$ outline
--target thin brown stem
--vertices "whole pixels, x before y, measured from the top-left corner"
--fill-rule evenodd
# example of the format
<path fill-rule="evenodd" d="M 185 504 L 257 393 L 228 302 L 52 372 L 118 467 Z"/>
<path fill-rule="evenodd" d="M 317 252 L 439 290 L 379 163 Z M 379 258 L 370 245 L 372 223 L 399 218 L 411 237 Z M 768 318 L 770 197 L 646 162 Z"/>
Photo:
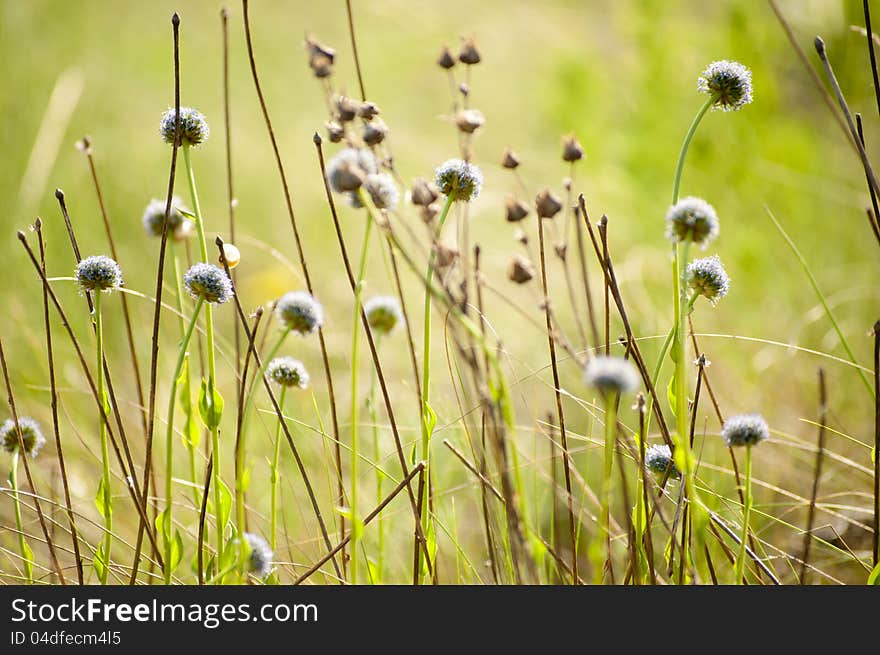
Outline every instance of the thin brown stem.
<path fill-rule="evenodd" d="M 350 38 L 352 49 L 361 98 L 364 101 L 366 101 L 366 96 L 362 73 L 360 63 L 355 34 L 353 14 L 350 0 L 346 0 L 346 12 Z"/>
<path fill-rule="evenodd" d="M 873 567 L 877 567 L 880 557 L 880 320 L 874 324 L 874 380 L 875 402 L 875 430 L 873 496 L 874 501 L 873 524 Z"/>
<path fill-rule="evenodd" d="M 818 371 L 819 387 L 819 418 L 818 443 L 808 515 L 804 538 L 803 550 L 800 562 L 800 569 L 798 578 L 801 585 L 807 584 L 807 573 L 812 537 L 818 491 L 825 451 L 827 411 L 827 395 L 824 370 L 820 367 Z"/>
<path fill-rule="evenodd" d="M 876 102 L 877 103 L 878 113 L 880 113 L 880 76 L 878 76 L 878 71 L 874 45 L 869 4 L 869 0 L 863 0 L 863 9 L 865 20 L 866 37 L 867 41 Z"/>

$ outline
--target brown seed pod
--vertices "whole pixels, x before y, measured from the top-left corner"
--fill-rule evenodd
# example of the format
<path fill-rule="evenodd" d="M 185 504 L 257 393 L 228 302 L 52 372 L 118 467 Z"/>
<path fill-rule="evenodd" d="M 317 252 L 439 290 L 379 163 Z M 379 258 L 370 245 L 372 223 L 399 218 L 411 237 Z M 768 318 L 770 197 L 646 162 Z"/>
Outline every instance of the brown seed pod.
<path fill-rule="evenodd" d="M 433 203 L 428 205 L 422 206 L 420 210 L 420 215 L 423 221 L 427 224 L 431 224 L 438 213 L 439 213 L 440 209 L 437 203 Z"/>
<path fill-rule="evenodd" d="M 473 109 L 459 111 L 456 115 L 455 121 L 459 130 L 464 133 L 471 134 L 484 125 L 485 121 L 483 114 L 479 110 Z"/>
<path fill-rule="evenodd" d="M 344 138 L 344 128 L 338 123 L 334 121 L 328 121 L 325 125 L 329 140 L 333 143 L 339 143 Z"/>
<path fill-rule="evenodd" d="M 527 204 L 513 196 L 508 196 L 505 202 L 506 214 L 506 220 L 509 222 L 518 222 L 524 219 L 529 214 L 529 209 Z"/>
<path fill-rule="evenodd" d="M 535 201 L 536 210 L 539 217 L 544 218 L 552 218 L 561 210 L 563 206 L 560 200 L 551 192 L 549 188 L 544 188 L 537 194 Z"/>
<path fill-rule="evenodd" d="M 437 264 L 439 268 L 446 268 L 454 263 L 460 255 L 458 249 L 453 246 L 447 245 L 442 243 L 438 243 L 435 248 L 437 255 Z"/>
<path fill-rule="evenodd" d="M 501 163 L 504 168 L 513 170 L 517 168 L 520 164 L 520 160 L 517 154 L 508 147 L 504 151 L 502 154 Z"/>
<path fill-rule="evenodd" d="M 352 121 L 357 116 L 358 106 L 357 102 L 345 96 L 338 96 L 335 101 L 336 110 L 340 121 L 345 122 Z"/>
<path fill-rule="evenodd" d="M 418 206 L 427 207 L 436 201 L 439 197 L 439 192 L 434 184 L 430 183 L 425 178 L 419 177 L 413 181 L 411 192 L 411 197 L 412 203 Z"/>
<path fill-rule="evenodd" d="M 355 191 L 361 187 L 366 177 L 364 172 L 359 166 L 343 160 L 331 173 L 331 183 L 334 189 L 340 192 L 346 192 Z"/>
<path fill-rule="evenodd" d="M 478 64 L 482 59 L 474 38 L 470 37 L 463 42 L 458 57 L 459 61 L 465 64 L 470 65 Z"/>
<path fill-rule="evenodd" d="M 578 161 L 584 157 L 584 152 L 583 148 L 574 135 L 570 135 L 563 138 L 563 160 L 567 162 L 574 162 Z"/>
<path fill-rule="evenodd" d="M 517 254 L 513 258 L 508 268 L 507 275 L 509 280 L 517 284 L 525 284 L 534 278 L 535 273 L 535 269 L 531 261 L 521 255 Z"/>
<path fill-rule="evenodd" d="M 383 141 L 387 135 L 389 129 L 381 119 L 377 119 L 366 123 L 364 125 L 362 136 L 365 143 L 372 146 L 377 145 Z"/>
<path fill-rule="evenodd" d="M 437 64 L 442 68 L 448 70 L 454 67 L 456 62 L 448 47 L 444 46 L 437 60 Z"/>
<path fill-rule="evenodd" d="M 367 101 L 360 104 L 357 111 L 360 117 L 368 121 L 379 115 L 380 111 L 378 107 L 375 103 Z"/>

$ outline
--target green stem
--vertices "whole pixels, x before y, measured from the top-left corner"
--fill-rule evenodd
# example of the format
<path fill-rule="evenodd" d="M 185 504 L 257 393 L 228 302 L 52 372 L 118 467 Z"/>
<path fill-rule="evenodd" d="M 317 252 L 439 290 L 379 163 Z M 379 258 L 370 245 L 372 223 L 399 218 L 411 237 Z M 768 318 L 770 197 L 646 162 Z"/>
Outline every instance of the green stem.
<path fill-rule="evenodd" d="M 173 540 L 172 501 L 173 457 L 174 412 L 176 405 L 176 394 L 178 381 L 187 357 L 187 350 L 199 316 L 204 300 L 200 297 L 196 303 L 191 319 L 186 327 L 180 344 L 172 381 L 166 421 L 166 447 L 165 495 L 166 505 L 163 533 L 165 540 L 164 544 L 165 584 L 170 584 L 172 575 L 171 556 L 171 551 Z"/>
<path fill-rule="evenodd" d="M 368 408 L 373 434 L 374 449 L 373 453 L 376 477 L 376 502 L 377 506 L 383 501 L 383 484 L 385 476 L 379 464 L 381 456 L 380 435 L 378 424 L 376 375 L 375 370 L 371 376 L 371 382 L 368 399 Z M 384 579 L 384 525 L 383 516 L 381 512 L 377 519 L 377 554 L 376 577 L 375 583 L 380 584 Z M 376 334 L 376 347 L 381 338 Z"/>
<path fill-rule="evenodd" d="M 351 532 L 350 554 L 351 552 L 350 572 L 351 584 L 357 584 L 359 556 L 358 543 L 360 536 L 360 527 L 357 516 L 358 494 L 358 436 L 359 428 L 358 375 L 359 327 L 364 280 L 366 269 L 369 242 L 373 223 L 372 216 L 368 211 L 360 258 L 355 294 L 354 313 L 352 331 L 351 377 L 351 454 L 350 477 L 351 490 L 350 494 Z"/>
<path fill-rule="evenodd" d="M 196 224 L 200 250 L 200 255 L 203 262 L 209 263 L 206 237 L 195 180 L 194 171 L 191 161 L 189 145 L 183 145 L 182 149 L 184 154 L 185 165 L 187 170 L 187 178 L 190 192 L 193 204 L 193 211 L 196 217 Z"/>
<path fill-rule="evenodd" d="M 610 564 L 612 560 L 612 553 L 610 523 L 610 510 L 612 497 L 613 463 L 616 439 L 617 410 L 616 403 L 617 399 L 616 394 L 608 394 L 605 399 L 605 430 L 602 492 L 600 526 L 600 533 L 606 544 L 606 562 Z"/>
<path fill-rule="evenodd" d="M 271 466 L 270 481 L 271 487 L 270 530 L 270 543 L 273 553 L 277 545 L 277 492 L 279 477 L 279 463 L 282 422 L 284 418 L 279 418 L 275 431 L 273 456 Z M 287 387 L 282 385 L 279 396 L 278 403 L 283 415 L 285 398 Z"/>
<path fill-rule="evenodd" d="M 99 433 L 102 457 L 102 481 L 103 497 L 101 501 L 104 509 L 105 527 L 105 532 L 103 540 L 103 567 L 99 578 L 102 584 L 107 584 L 109 572 L 112 542 L 112 497 L 110 491 L 111 478 L 108 442 L 105 423 L 102 417 L 99 423 Z M 108 402 L 105 389 L 105 383 L 103 363 L 103 325 L 101 309 L 101 301 L 102 293 L 99 289 L 94 295 L 94 307 L 96 338 L 97 372 L 97 391 L 102 404 L 102 411 L 108 413 Z"/>
<path fill-rule="evenodd" d="M 752 449 L 751 445 L 747 445 L 746 450 L 744 470 L 744 503 L 741 536 L 738 553 L 735 563 L 735 580 L 734 584 L 738 585 L 742 584 L 750 517 L 752 502 L 751 480 L 752 472 Z"/>
<path fill-rule="evenodd" d="M 686 134 L 682 144 L 677 164 L 673 183 L 672 202 L 673 205 L 677 203 L 679 199 L 680 185 L 684 164 L 690 143 L 699 125 L 709 108 L 713 105 L 716 100 L 715 96 L 711 96 L 700 109 L 694 118 Z"/>
<path fill-rule="evenodd" d="M 432 411 L 430 404 L 430 376 L 431 368 L 430 364 L 431 348 L 431 291 L 426 289 L 424 301 L 423 326 L 423 360 L 422 393 L 423 399 L 421 429 L 421 458 L 426 464 L 424 475 L 430 481 L 429 455 L 431 451 L 429 447 L 432 429 L 431 425 L 434 421 L 429 418 Z M 451 207 L 455 200 L 455 194 L 450 192 L 440 214 L 435 231 L 425 278 L 429 284 L 433 283 L 433 277 L 436 264 L 437 251 L 433 246 L 439 239 Z M 423 486 L 418 503 L 421 508 L 421 518 L 423 534 L 427 534 L 429 512 L 426 507 L 425 494 L 430 482 Z M 423 578 L 423 550 L 418 548 L 418 576 L 420 585 Z"/>
<path fill-rule="evenodd" d="M 15 449 L 12 459 L 12 467 L 10 477 L 13 495 L 16 529 L 18 533 L 19 548 L 24 565 L 26 579 L 28 584 L 33 584 L 33 570 L 32 557 L 24 535 L 18 485 L 17 472 L 19 457 L 19 450 Z"/>

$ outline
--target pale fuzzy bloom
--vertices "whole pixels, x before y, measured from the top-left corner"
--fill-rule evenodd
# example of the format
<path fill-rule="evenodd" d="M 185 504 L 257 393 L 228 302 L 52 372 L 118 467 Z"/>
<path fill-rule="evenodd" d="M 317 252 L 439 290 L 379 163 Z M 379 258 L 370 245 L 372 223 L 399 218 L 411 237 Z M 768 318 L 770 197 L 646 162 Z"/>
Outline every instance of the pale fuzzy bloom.
<path fill-rule="evenodd" d="M 479 195 L 483 182 L 483 175 L 476 166 L 460 159 L 449 159 L 436 168 L 435 175 L 435 183 L 440 192 L 456 201 L 470 201 Z"/>
<path fill-rule="evenodd" d="M 249 545 L 250 551 L 250 556 L 248 564 L 249 570 L 260 578 L 265 578 L 271 573 L 274 554 L 266 540 L 260 536 L 252 533 L 244 533 L 244 537 Z"/>
<path fill-rule="evenodd" d="M 190 268 L 183 276 L 184 288 L 195 299 L 200 299 L 213 304 L 222 304 L 228 302 L 234 295 L 231 281 L 224 271 L 213 264 L 197 263 Z"/>
<path fill-rule="evenodd" d="M 25 451 L 31 458 L 35 458 L 40 449 L 45 443 L 45 439 L 37 422 L 29 417 L 19 417 L 18 422 Z M 19 449 L 19 437 L 15 421 L 8 419 L 0 425 L 0 446 L 7 452 L 13 454 Z"/>
<path fill-rule="evenodd" d="M 745 414 L 730 417 L 723 424 L 721 435 L 728 447 L 753 446 L 769 438 L 769 428 L 764 418 L 758 414 Z"/>
<path fill-rule="evenodd" d="M 668 445 L 663 444 L 661 445 L 652 445 L 647 448 L 645 452 L 645 465 L 647 469 L 660 475 L 666 475 L 668 473 L 671 478 L 677 479 L 682 476 L 675 464 L 671 450 Z"/>
<path fill-rule="evenodd" d="M 143 213 L 142 222 L 147 235 L 153 237 L 161 237 L 164 229 L 166 200 L 152 199 Z M 191 234 L 192 222 L 186 218 L 180 210 L 186 208 L 175 195 L 172 200 L 168 223 L 169 229 L 169 236 L 178 241 L 183 240 Z"/>
<path fill-rule="evenodd" d="M 611 356 L 596 356 L 588 363 L 585 370 L 585 380 L 588 385 L 595 387 L 603 394 L 624 393 L 629 393 L 638 389 L 641 379 L 639 374 L 634 365 L 624 358 Z"/>
<path fill-rule="evenodd" d="M 344 148 L 327 162 L 326 171 L 328 181 L 332 189 L 338 193 L 344 193 L 356 190 L 360 185 L 355 183 L 354 177 L 365 177 L 372 174 L 378 173 L 378 164 L 375 157 L 371 151 L 367 149 Z"/>
<path fill-rule="evenodd" d="M 403 316 L 400 304 L 396 298 L 391 296 L 376 296 L 367 301 L 364 305 L 364 311 L 371 329 L 377 333 L 385 335 L 390 333 L 398 326 L 403 324 Z"/>
<path fill-rule="evenodd" d="M 81 289 L 85 291 L 111 291 L 123 285 L 121 268 L 116 261 L 106 256 L 99 255 L 87 257 L 79 262 L 75 271 L 75 277 Z"/>
<path fill-rule="evenodd" d="M 267 367 L 267 377 L 280 386 L 291 387 L 307 388 L 310 380 L 309 375 L 303 363 L 290 357 L 279 357 L 270 361 Z"/>
<path fill-rule="evenodd" d="M 203 114 L 193 108 L 185 107 L 180 107 L 180 121 L 181 145 L 196 146 L 207 140 L 210 134 L 209 126 Z M 160 134 L 166 143 L 173 144 L 175 140 L 176 113 L 174 108 L 170 108 L 163 114 L 160 124 Z"/>
<path fill-rule="evenodd" d="M 714 305 L 729 292 L 730 279 L 724 268 L 720 259 L 717 255 L 694 260 L 687 266 L 687 274 L 688 284 L 700 295 L 704 296 Z"/>
<path fill-rule="evenodd" d="M 276 318 L 284 327 L 302 335 L 306 335 L 315 332 L 323 325 L 324 315 L 322 306 L 312 295 L 305 291 L 288 292 L 278 300 L 275 307 Z"/>
<path fill-rule="evenodd" d="M 364 186 L 370 196 L 375 207 L 379 209 L 390 209 L 396 206 L 399 200 L 399 192 L 392 177 L 386 173 L 369 174 L 364 181 Z"/>
<path fill-rule="evenodd" d="M 686 197 L 670 207 L 666 215 L 666 235 L 669 240 L 675 242 L 689 241 L 697 244 L 704 248 L 719 235 L 719 220 L 713 207 L 704 200 L 696 197 Z"/>
<path fill-rule="evenodd" d="M 726 111 L 736 111 L 753 100 L 752 89 L 752 80 L 750 70 L 738 62 L 725 60 L 710 63 L 698 80 L 698 90 L 709 95 L 716 100 L 711 108 Z"/>

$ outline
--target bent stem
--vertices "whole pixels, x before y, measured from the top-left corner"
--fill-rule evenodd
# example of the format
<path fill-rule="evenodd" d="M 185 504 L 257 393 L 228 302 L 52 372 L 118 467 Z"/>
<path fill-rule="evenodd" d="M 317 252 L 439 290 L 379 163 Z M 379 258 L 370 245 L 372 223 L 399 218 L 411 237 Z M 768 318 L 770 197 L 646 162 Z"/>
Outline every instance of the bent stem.
<path fill-rule="evenodd" d="M 270 475 L 271 494 L 270 501 L 270 543 L 273 553 L 276 549 L 277 543 L 277 493 L 279 478 L 279 463 L 281 436 L 281 422 L 283 419 L 283 414 L 285 398 L 287 387 L 282 385 L 278 399 L 278 404 L 282 414 L 277 423 L 274 438 L 274 447 Z"/>
<path fill-rule="evenodd" d="M 751 484 L 752 466 L 752 445 L 746 445 L 744 480 L 744 504 L 741 536 L 738 553 L 735 563 L 735 580 L 734 584 L 738 585 L 742 584 L 750 517 L 752 502 Z"/>
<path fill-rule="evenodd" d="M 672 203 L 673 205 L 677 203 L 679 199 L 680 185 L 681 178 L 686 157 L 691 141 L 698 127 L 709 108 L 716 102 L 717 98 L 711 95 L 695 116 L 685 136 L 680 150 L 673 182 Z"/>
<path fill-rule="evenodd" d="M 371 212 L 367 212 L 367 217 L 361 252 L 355 291 L 354 314 L 352 332 L 351 375 L 351 448 L 350 482 L 351 486 L 350 499 L 351 540 L 350 545 L 351 558 L 350 569 L 351 584 L 357 584 L 359 556 L 358 546 L 361 530 L 361 525 L 357 517 L 358 491 L 358 440 L 359 424 L 358 377 L 359 325 L 361 310 L 363 289 L 369 242 L 372 230 L 373 220 Z"/>
<path fill-rule="evenodd" d="M 428 484 L 421 486 L 417 506 L 421 508 L 422 533 L 427 535 L 429 514 L 425 500 L 425 490 L 430 484 L 430 440 L 436 418 L 430 404 L 430 385 L 431 325 L 431 293 L 430 288 L 426 288 L 424 303 L 423 324 L 423 365 L 422 386 L 421 461 L 426 462 L 425 473 Z M 432 285 L 437 253 L 434 243 L 439 240 L 441 233 L 451 207 L 455 200 L 455 192 L 448 195 L 439 217 L 432 244 L 425 279 L 428 285 Z M 420 585 L 424 577 L 423 566 L 423 549 L 418 549 L 418 581 Z"/>
<path fill-rule="evenodd" d="M 17 472 L 19 457 L 19 452 L 17 449 L 12 456 L 12 466 L 9 479 L 13 494 L 14 509 L 16 529 L 18 533 L 19 549 L 24 565 L 27 584 L 33 584 L 33 566 L 32 561 L 33 557 L 24 535 L 18 485 Z"/>
<path fill-rule="evenodd" d="M 166 508 L 163 514 L 163 525 L 161 529 L 164 539 L 165 584 L 170 584 L 173 571 L 171 551 L 173 542 L 172 499 L 173 455 L 174 417 L 177 390 L 184 364 L 187 359 L 187 350 L 199 316 L 204 300 L 200 297 L 196 303 L 194 311 L 181 340 L 172 380 L 166 423 L 166 451 L 165 492 Z"/>
<path fill-rule="evenodd" d="M 105 522 L 105 532 L 102 543 L 102 551 L 100 559 L 103 565 L 98 572 L 101 583 L 107 585 L 112 543 L 112 496 L 110 490 L 111 479 L 108 441 L 105 422 L 102 418 L 99 423 L 99 433 L 102 457 L 101 502 L 102 512 Z M 97 370 L 96 386 L 98 395 L 101 400 L 102 412 L 109 415 L 109 405 L 106 393 L 103 363 L 103 325 L 101 309 L 102 292 L 98 290 L 94 296 L 94 315 L 96 335 Z"/>

